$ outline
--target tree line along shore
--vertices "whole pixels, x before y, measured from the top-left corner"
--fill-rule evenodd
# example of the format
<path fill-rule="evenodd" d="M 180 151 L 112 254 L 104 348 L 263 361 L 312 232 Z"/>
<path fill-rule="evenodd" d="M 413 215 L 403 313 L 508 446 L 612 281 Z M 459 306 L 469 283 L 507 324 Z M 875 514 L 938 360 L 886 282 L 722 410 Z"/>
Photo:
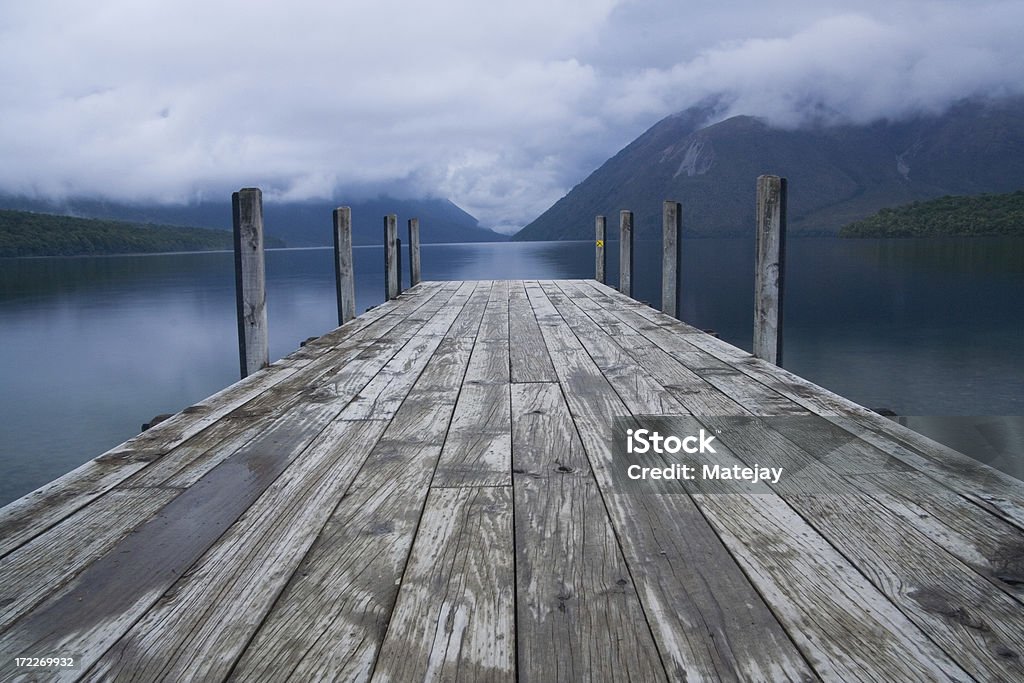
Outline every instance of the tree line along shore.
<path fill-rule="evenodd" d="M 67 256 L 127 254 L 192 251 L 229 250 L 233 248 L 232 233 L 226 230 L 137 223 L 72 217 L 13 210 L 0 210 L 0 257 Z M 266 237 L 266 247 L 284 247 L 284 242 L 272 237 Z"/>

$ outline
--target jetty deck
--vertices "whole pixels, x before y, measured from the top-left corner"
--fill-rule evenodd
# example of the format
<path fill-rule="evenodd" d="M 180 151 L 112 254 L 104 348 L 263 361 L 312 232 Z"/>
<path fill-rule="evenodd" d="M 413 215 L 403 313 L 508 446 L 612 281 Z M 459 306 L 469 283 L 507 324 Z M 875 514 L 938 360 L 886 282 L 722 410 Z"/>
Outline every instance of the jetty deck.
<path fill-rule="evenodd" d="M 518 680 L 983 681 L 1024 679 L 1024 484 L 591 280 L 424 282 L 0 511 L 0 678 L 88 680 Z M 655 494 L 625 490 L 616 478 L 617 458 L 610 433 L 616 417 L 689 415 L 717 434 L 723 451 L 745 452 L 721 419 L 741 417 L 801 475 L 756 492 L 693 490 L 677 480 Z M 14 657 L 74 657 L 74 668 L 45 672 L 15 667 Z"/>

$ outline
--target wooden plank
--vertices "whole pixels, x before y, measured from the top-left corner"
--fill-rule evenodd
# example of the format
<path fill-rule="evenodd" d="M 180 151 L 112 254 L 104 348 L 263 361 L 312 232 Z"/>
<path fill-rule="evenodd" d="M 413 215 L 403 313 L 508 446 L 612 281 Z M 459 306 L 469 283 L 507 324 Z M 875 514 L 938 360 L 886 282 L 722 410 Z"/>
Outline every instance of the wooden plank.
<path fill-rule="evenodd" d="M 511 484 L 511 420 L 510 387 L 509 383 L 471 383 L 467 378 L 459 397 L 433 482 L 433 487 L 468 486 L 502 486 Z"/>
<path fill-rule="evenodd" d="M 535 315 L 526 294 L 522 281 L 511 284 L 509 298 L 510 340 L 510 377 L 512 382 L 548 382 L 557 381 L 557 376 L 554 370 Z"/>
<path fill-rule="evenodd" d="M 109 492 L 2 559 L 0 565 L 0 631 L 24 614 L 51 593 L 61 588 L 86 566 L 103 555 L 130 532 L 138 524 L 147 519 L 178 494 L 181 490 L 168 488 Z"/>
<path fill-rule="evenodd" d="M 431 489 L 384 643 L 373 675 L 374 681 L 448 680 L 471 681 L 515 681 L 515 654 L 512 495 L 510 487 L 474 487 L 470 488 Z"/>
<path fill-rule="evenodd" d="M 496 281 L 492 283 L 484 314 L 477 335 L 477 341 L 492 342 L 508 342 L 509 338 L 509 283 L 505 281 Z"/>
<path fill-rule="evenodd" d="M 468 339 L 447 338 L 440 346 L 313 546 L 299 565 L 232 673 L 239 680 L 278 680 L 286 670 L 292 678 L 307 680 L 368 680 L 387 627 L 433 473 L 472 345 Z"/>
<path fill-rule="evenodd" d="M 587 459 L 558 384 L 529 384 L 512 385 L 517 607 L 518 678 L 522 681 L 612 680 L 628 672 L 629 677 L 644 681 L 666 680 L 666 675 Z"/>
<path fill-rule="evenodd" d="M 800 680 L 814 677 L 806 662 L 688 495 L 640 495 L 616 492 L 611 470 L 614 465 L 609 424 L 613 416 L 627 416 L 631 413 L 575 336 L 563 334 L 566 325 L 541 324 L 562 388 L 628 564 L 669 678 L 673 680 Z M 540 285 L 531 283 L 526 286 L 539 319 L 548 317 L 554 309 Z M 686 533 L 671 533 L 684 528 Z"/>
<path fill-rule="evenodd" d="M 476 287 L 462 313 L 453 324 L 452 336 L 476 338 L 489 297 L 492 282 L 488 281 L 479 281 L 475 283 Z"/>
<path fill-rule="evenodd" d="M 319 346 L 308 345 L 262 371 L 232 385 L 55 480 L 0 509 L 0 556 L 5 555 L 135 474 L 157 462 L 168 452 L 217 423 L 225 416 L 263 395 L 266 391 L 289 378 L 316 358 L 331 350 L 330 343 L 342 343 L 351 336 L 372 326 L 400 306 L 415 306 L 441 290 L 442 283 L 423 283 L 421 291 L 404 302 L 394 302 L 377 308 L 313 343 Z"/>

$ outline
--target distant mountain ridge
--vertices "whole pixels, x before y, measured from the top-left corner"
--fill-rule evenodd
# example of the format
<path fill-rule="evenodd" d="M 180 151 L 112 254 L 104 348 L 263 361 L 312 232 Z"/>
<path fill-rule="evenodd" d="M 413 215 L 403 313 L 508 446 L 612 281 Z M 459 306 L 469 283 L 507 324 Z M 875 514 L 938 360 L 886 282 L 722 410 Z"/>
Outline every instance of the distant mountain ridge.
<path fill-rule="evenodd" d="M 332 244 L 332 211 L 342 205 L 352 206 L 353 242 L 357 245 L 383 244 L 383 217 L 393 212 L 399 216 L 400 237 L 406 233 L 406 219 L 420 218 L 422 243 L 504 241 L 508 237 L 482 227 L 475 218 L 447 199 L 398 199 L 380 197 L 375 199 L 349 202 L 321 200 L 283 203 L 264 201 L 265 234 L 281 239 L 290 247 L 328 246 Z M 7 195 L 0 197 L 0 208 L 110 220 L 231 230 L 232 226 L 230 194 L 221 201 L 207 201 L 186 205 L 133 204 L 86 198 L 52 201 Z"/>
<path fill-rule="evenodd" d="M 793 130 L 773 128 L 755 117 L 738 116 L 701 128 L 705 110 L 689 110 L 663 119 L 606 162 L 539 217 L 512 237 L 516 240 L 590 239 L 596 214 L 608 215 L 611 234 L 617 234 L 618 212 L 625 208 L 634 211 L 637 237 L 654 238 L 660 234 L 662 200 L 682 201 L 684 232 L 704 236 L 746 235 L 753 234 L 756 176 L 769 173 L 789 178 L 789 229 L 793 233 L 835 234 L 842 226 L 872 214 L 882 208 L 948 195 L 1011 192 L 1024 187 L 1024 97 L 993 101 L 962 101 L 941 115 L 896 122 L 882 121 L 866 126 L 825 126 Z"/>

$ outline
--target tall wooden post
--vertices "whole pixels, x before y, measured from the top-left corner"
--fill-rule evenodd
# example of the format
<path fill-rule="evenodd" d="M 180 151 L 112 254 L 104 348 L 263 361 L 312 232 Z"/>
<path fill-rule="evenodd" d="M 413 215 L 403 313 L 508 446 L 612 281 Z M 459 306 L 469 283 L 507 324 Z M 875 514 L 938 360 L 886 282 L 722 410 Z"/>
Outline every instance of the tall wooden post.
<path fill-rule="evenodd" d="M 662 270 L 662 311 L 666 314 L 678 319 L 680 314 L 680 278 L 682 235 L 681 203 L 673 201 L 665 201 L 663 205 L 663 247 Z"/>
<path fill-rule="evenodd" d="M 339 326 L 356 317 L 355 304 L 352 240 L 351 210 L 348 206 L 335 209 L 333 213 L 334 233 L 334 253 L 338 315 L 338 322 Z"/>
<path fill-rule="evenodd" d="M 601 283 L 606 283 L 606 251 L 605 247 L 606 233 L 606 217 L 602 215 L 596 216 L 595 227 L 596 234 L 595 247 L 595 279 Z"/>
<path fill-rule="evenodd" d="M 398 274 L 397 263 L 398 259 L 397 244 L 397 215 L 391 214 L 384 217 L 384 251 L 385 283 L 385 302 L 398 296 Z"/>
<path fill-rule="evenodd" d="M 402 276 L 402 242 L 400 238 L 396 238 L 396 264 L 398 288 L 397 293 L 400 295 L 402 291 L 402 283 L 403 285 Z"/>
<path fill-rule="evenodd" d="M 754 329 L 753 350 L 754 355 L 776 365 L 782 365 L 783 337 L 783 309 L 787 189 L 786 179 L 770 175 L 764 175 L 757 178 L 757 214 Z"/>
<path fill-rule="evenodd" d="M 421 280 L 420 240 L 419 231 L 419 223 L 418 218 L 413 218 L 408 221 L 409 254 L 410 264 L 410 287 L 415 287 Z"/>
<path fill-rule="evenodd" d="M 632 296 L 633 245 L 633 215 L 632 211 L 622 210 L 620 214 L 620 262 L 619 291 L 628 296 Z"/>
<path fill-rule="evenodd" d="M 245 188 L 232 194 L 233 230 L 240 371 L 242 379 L 269 365 L 269 349 L 266 305 L 262 194 L 259 188 Z"/>

